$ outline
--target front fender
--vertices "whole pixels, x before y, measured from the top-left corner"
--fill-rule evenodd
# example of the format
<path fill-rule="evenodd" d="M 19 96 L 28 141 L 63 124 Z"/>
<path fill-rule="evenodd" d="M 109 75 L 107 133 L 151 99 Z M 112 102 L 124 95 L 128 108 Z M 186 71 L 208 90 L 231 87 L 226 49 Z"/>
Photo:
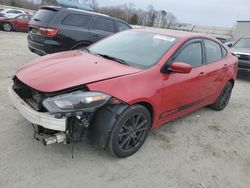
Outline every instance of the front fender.
<path fill-rule="evenodd" d="M 123 104 L 119 105 L 108 105 L 101 108 L 96 112 L 93 120 L 91 124 L 90 133 L 90 138 L 89 138 L 92 143 L 93 144 L 99 147 L 104 148 L 106 147 L 110 134 L 116 121 L 119 117 L 119 115 L 129 106 L 126 104 Z"/>

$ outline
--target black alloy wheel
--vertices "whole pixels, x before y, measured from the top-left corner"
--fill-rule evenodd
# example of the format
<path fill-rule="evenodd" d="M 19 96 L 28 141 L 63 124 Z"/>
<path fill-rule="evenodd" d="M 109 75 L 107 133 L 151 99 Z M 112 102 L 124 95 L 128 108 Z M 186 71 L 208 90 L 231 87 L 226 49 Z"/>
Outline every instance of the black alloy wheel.
<path fill-rule="evenodd" d="M 211 108 L 217 111 L 220 111 L 224 109 L 227 105 L 230 99 L 233 87 L 233 84 L 231 82 L 227 82 L 226 86 L 225 86 L 220 95 L 214 104 L 210 105 Z"/>
<path fill-rule="evenodd" d="M 144 107 L 140 105 L 133 105 L 135 106 L 131 106 L 122 113 L 120 117 L 115 124 L 110 136 L 109 143 L 109 149 L 113 155 L 120 157 L 127 157 L 133 154 L 138 151 L 143 144 L 146 138 L 151 127 L 151 116 L 147 109 Z"/>

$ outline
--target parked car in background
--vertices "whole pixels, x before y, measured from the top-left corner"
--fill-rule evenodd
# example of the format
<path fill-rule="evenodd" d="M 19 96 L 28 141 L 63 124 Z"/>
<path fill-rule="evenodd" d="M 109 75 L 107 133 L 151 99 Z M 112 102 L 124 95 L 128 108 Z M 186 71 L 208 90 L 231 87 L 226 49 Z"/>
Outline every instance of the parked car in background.
<path fill-rule="evenodd" d="M 233 44 L 228 46 L 231 46 L 232 50 L 237 56 L 239 60 L 239 70 L 241 71 L 245 71 L 250 72 L 250 37 L 242 37 L 237 41 Z"/>
<path fill-rule="evenodd" d="M 138 151 L 143 144 L 151 128 L 156 128 L 170 121 L 207 105 L 218 111 L 223 110 L 228 104 L 235 81 L 238 67 L 237 58 L 215 39 L 192 33 L 165 30 L 161 29 L 133 29 L 116 34 L 81 50 L 77 50 L 61 53 L 57 53 L 38 58 L 20 68 L 13 79 L 13 85 L 9 90 L 10 97 L 14 105 L 27 120 L 38 126 L 39 133 L 46 134 L 42 142 L 46 145 L 63 142 L 68 143 L 74 143 L 81 142 L 86 134 L 97 145 L 103 148 L 107 148 L 111 153 L 119 157 L 127 157 Z"/>
<path fill-rule="evenodd" d="M 10 18 L 0 19 L 0 28 L 3 30 L 8 32 L 13 31 L 28 31 L 28 24 L 30 20 L 32 17 L 32 15 L 28 14 L 21 14 L 13 18 Z"/>
<path fill-rule="evenodd" d="M 6 18 L 6 15 L 5 14 L 0 12 L 0 18 Z"/>
<path fill-rule="evenodd" d="M 82 48 L 88 46 L 93 43 L 112 34 L 117 32 L 126 30 L 132 27 L 123 21 L 106 15 L 93 12 L 70 8 L 50 7 L 41 7 L 29 23 L 28 46 L 31 51 L 40 55 L 50 54 L 52 53 L 69 50 Z"/>
<path fill-rule="evenodd" d="M 13 18 L 20 14 L 26 14 L 26 12 L 22 10 L 16 9 L 11 9 L 7 8 L 9 9 L 5 9 L 0 12 L 6 15 L 5 16 L 9 18 Z"/>

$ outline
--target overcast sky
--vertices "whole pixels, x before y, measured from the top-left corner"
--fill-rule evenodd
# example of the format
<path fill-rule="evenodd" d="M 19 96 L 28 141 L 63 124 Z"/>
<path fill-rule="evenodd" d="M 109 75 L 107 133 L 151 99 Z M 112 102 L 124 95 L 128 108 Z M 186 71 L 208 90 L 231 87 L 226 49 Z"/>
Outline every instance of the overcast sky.
<path fill-rule="evenodd" d="M 250 20 L 250 0 L 179 0 L 173 1 L 175 0 L 134 0 L 136 1 L 128 0 L 97 0 L 100 6 L 108 6 L 119 5 L 131 2 L 135 4 L 137 9 L 138 8 L 146 9 L 149 4 L 152 4 L 156 10 L 160 10 L 164 9 L 173 13 L 177 18 L 180 22 L 197 24 L 206 26 L 214 26 L 231 27 L 235 24 L 236 20 Z"/>

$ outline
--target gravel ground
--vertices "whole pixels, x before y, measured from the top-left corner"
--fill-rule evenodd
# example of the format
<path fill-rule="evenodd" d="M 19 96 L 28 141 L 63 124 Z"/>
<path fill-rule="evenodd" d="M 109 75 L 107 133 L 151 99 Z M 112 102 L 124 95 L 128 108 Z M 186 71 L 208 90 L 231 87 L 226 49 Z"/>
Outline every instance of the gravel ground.
<path fill-rule="evenodd" d="M 7 89 L 13 75 L 18 67 L 37 56 L 29 51 L 26 45 L 26 33 L 6 33 L 0 31 L 0 116 L 1 120 L 0 139 L 0 187 L 6 188 L 25 187 L 89 187 L 94 188 L 99 187 L 104 188 L 117 187 L 147 187 L 214 188 L 250 188 L 250 100 L 249 96 L 250 90 L 250 74 L 239 74 L 229 106 L 223 112 L 216 112 L 207 108 L 202 109 L 168 124 L 151 132 L 146 142 L 140 151 L 127 159 L 117 159 L 112 157 L 107 153 L 97 149 L 85 143 L 77 144 L 75 148 L 75 158 L 71 160 L 71 146 L 61 144 L 46 147 L 33 139 L 33 132 L 31 124 L 22 117 L 11 105 L 7 95 Z"/>

